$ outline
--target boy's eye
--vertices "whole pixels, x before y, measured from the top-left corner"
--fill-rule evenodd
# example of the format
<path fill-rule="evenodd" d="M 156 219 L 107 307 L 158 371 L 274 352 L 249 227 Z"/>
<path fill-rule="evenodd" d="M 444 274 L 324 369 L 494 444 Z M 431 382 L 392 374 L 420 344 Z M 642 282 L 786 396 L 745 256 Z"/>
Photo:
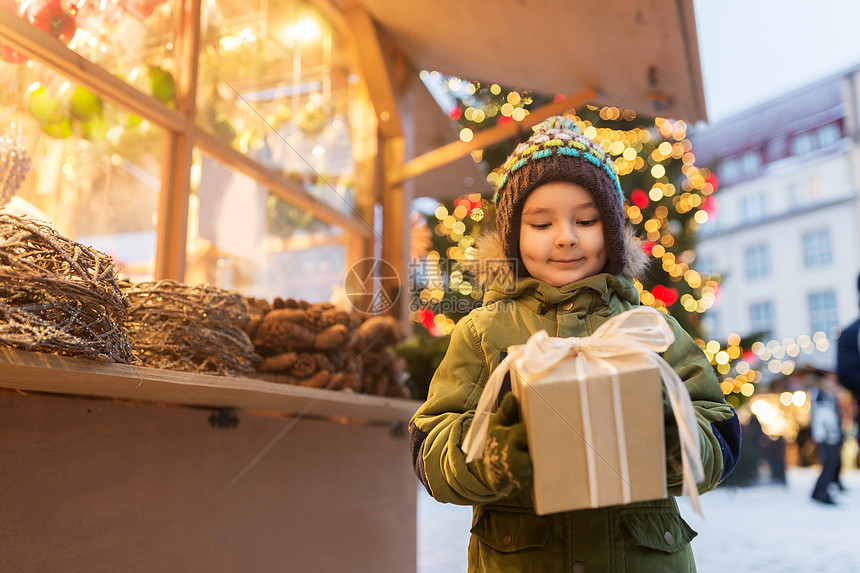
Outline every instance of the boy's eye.
<path fill-rule="evenodd" d="M 590 219 L 586 220 L 580 221 L 577 223 L 582 226 L 591 226 L 599 222 L 599 220 L 597 219 Z"/>
<path fill-rule="evenodd" d="M 530 226 L 535 229 L 545 229 L 550 227 L 550 223 L 542 223 L 540 224 L 531 224 Z"/>

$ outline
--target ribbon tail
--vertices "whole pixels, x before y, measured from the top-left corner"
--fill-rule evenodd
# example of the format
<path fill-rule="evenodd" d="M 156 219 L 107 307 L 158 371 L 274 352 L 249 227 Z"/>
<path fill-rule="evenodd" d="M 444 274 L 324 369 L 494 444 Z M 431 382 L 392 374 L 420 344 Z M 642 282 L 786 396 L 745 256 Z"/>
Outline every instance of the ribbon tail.
<path fill-rule="evenodd" d="M 682 494 L 689 496 L 693 508 L 699 516 L 703 517 L 700 504 L 697 484 L 704 480 L 704 470 L 701 458 L 701 449 L 695 412 L 687 390 L 677 373 L 663 361 L 654 361 L 660 369 L 670 403 L 676 420 L 681 449 L 682 465 Z"/>
<path fill-rule="evenodd" d="M 476 408 L 472 423 L 461 447 L 462 451 L 466 454 L 466 463 L 470 462 L 482 455 L 493 404 L 498 398 L 504 378 L 510 369 L 508 361 L 510 354 L 503 360 L 491 374 L 483 390 Z"/>
<path fill-rule="evenodd" d="M 685 449 L 682 453 L 682 466 L 684 470 L 682 492 L 683 495 L 688 495 L 693 509 L 698 515 L 704 519 L 704 515 L 699 500 L 699 496 L 697 484 L 693 476 L 693 470 L 690 466 L 690 456 Z"/>

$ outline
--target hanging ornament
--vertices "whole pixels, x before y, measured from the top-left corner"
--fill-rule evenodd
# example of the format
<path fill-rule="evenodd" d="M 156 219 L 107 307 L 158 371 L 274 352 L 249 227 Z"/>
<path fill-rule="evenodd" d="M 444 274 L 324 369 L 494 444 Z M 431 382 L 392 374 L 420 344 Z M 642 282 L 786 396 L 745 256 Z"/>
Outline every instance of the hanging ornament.
<path fill-rule="evenodd" d="M 7 62 L 14 63 L 19 63 L 27 61 L 29 58 L 22 54 L 5 45 L 0 44 L 0 59 Z M 11 12 L 18 14 L 19 10 L 16 0 L 0 0 L 0 7 L 8 9 Z"/>
<path fill-rule="evenodd" d="M 156 8 L 165 2 L 165 0 L 125 0 L 124 4 L 127 10 L 140 18 L 145 19 L 152 15 Z"/>
<path fill-rule="evenodd" d="M 12 198 L 24 179 L 29 168 L 30 158 L 23 144 L 19 143 L 8 134 L 0 138 L 0 208 L 4 207 Z"/>
<path fill-rule="evenodd" d="M 325 110 L 322 95 L 314 92 L 297 117 L 298 125 L 302 132 L 308 137 L 319 135 L 323 130 L 327 124 L 329 119 Z"/>
<path fill-rule="evenodd" d="M 33 26 L 61 40 L 67 44 L 71 41 L 77 29 L 75 16 L 77 11 L 77 7 L 65 8 L 60 0 L 24 0 L 20 12 Z"/>

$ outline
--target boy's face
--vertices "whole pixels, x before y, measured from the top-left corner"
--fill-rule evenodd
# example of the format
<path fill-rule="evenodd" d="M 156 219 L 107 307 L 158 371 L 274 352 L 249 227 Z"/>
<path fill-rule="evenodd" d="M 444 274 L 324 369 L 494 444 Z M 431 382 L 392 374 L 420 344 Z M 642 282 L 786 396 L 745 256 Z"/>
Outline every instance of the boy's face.
<path fill-rule="evenodd" d="M 555 287 L 559 287 L 602 272 L 607 263 L 602 219 L 590 193 L 579 185 L 568 182 L 551 182 L 535 188 L 526 199 L 522 210 L 519 241 L 520 255 L 529 275 Z"/>

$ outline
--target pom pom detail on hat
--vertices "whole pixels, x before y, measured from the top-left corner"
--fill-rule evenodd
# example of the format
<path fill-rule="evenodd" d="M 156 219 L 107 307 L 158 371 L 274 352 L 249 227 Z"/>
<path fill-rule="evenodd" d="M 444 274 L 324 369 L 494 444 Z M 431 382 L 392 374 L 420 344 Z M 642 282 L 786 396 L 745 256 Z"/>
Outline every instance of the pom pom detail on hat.
<path fill-rule="evenodd" d="M 526 141 L 519 144 L 503 165 L 503 172 L 497 184 L 494 199 L 497 205 L 499 230 L 507 258 L 519 259 L 519 225 L 522 206 L 529 193 L 540 185 L 555 181 L 565 181 L 578 184 L 590 192 L 601 214 L 609 263 L 607 270 L 614 274 L 621 273 L 628 261 L 623 238 L 624 220 L 623 208 L 624 197 L 615 167 L 610 157 L 596 144 L 582 133 L 571 117 L 554 116 L 535 126 L 533 135 Z"/>

